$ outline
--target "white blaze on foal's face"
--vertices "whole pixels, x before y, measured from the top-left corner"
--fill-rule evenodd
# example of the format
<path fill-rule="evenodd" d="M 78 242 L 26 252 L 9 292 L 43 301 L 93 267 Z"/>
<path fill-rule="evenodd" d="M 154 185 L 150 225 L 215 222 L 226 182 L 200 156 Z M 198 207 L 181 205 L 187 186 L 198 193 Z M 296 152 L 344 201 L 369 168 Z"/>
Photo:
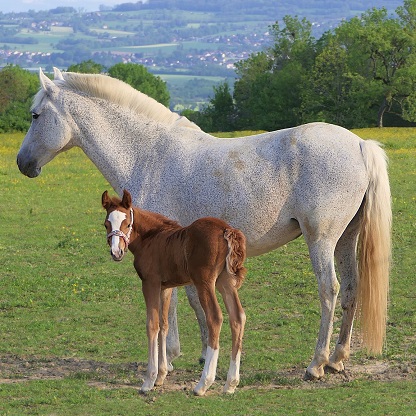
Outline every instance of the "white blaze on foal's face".
<path fill-rule="evenodd" d="M 114 210 L 109 214 L 108 218 L 107 218 L 111 225 L 111 231 L 117 230 L 121 230 L 121 226 L 122 222 L 127 218 L 127 214 L 120 211 Z M 120 255 L 120 251 L 119 247 L 120 237 L 116 235 L 114 235 L 111 239 L 111 246 L 110 244 L 112 254 L 118 256 Z"/>

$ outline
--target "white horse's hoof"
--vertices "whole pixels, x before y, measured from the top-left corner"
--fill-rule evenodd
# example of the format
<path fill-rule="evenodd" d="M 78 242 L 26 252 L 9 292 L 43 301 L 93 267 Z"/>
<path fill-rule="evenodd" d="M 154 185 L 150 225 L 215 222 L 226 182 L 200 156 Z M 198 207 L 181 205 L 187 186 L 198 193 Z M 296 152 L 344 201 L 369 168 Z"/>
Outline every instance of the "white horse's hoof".
<path fill-rule="evenodd" d="M 317 380 L 321 379 L 324 375 L 324 371 L 323 366 L 318 367 L 308 368 L 305 373 L 304 378 L 305 381 L 310 381 Z"/>
<path fill-rule="evenodd" d="M 193 391 L 195 396 L 199 396 L 200 397 L 205 395 L 206 391 L 198 389 L 195 388 Z"/>
<path fill-rule="evenodd" d="M 141 385 L 140 392 L 143 394 L 145 394 L 152 390 L 154 386 L 154 382 L 145 381 L 142 386 Z"/>
<path fill-rule="evenodd" d="M 238 387 L 239 381 L 240 380 L 233 380 L 230 382 L 227 381 L 224 387 L 223 392 L 225 394 L 232 394 L 235 392 L 237 385 Z"/>
<path fill-rule="evenodd" d="M 326 364 L 326 367 L 330 369 L 330 371 L 336 372 L 340 372 L 344 371 L 345 368 L 343 363 L 344 362 L 340 361 L 336 363 L 337 362 L 331 362 L 331 361 Z"/>

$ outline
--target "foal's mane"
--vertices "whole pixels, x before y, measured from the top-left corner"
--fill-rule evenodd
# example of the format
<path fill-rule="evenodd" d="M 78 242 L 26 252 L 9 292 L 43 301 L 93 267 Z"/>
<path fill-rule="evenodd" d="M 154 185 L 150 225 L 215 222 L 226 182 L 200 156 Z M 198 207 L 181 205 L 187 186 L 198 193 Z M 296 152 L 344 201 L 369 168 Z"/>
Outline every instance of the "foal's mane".
<path fill-rule="evenodd" d="M 169 218 L 161 214 L 151 211 L 144 210 L 136 206 L 131 207 L 136 211 L 134 217 L 136 218 L 139 212 L 139 221 L 140 223 L 140 218 L 145 219 L 151 219 L 153 228 L 157 232 L 161 230 L 161 229 L 166 230 L 175 230 L 179 228 L 182 228 L 180 224 L 176 221 Z M 117 197 L 111 197 L 111 204 L 110 209 L 116 209 L 121 206 L 121 199 Z M 137 222 L 134 220 L 133 224 Z"/>
<path fill-rule="evenodd" d="M 178 125 L 200 130 L 198 126 L 186 118 L 175 113 L 154 99 L 135 89 L 126 83 L 106 75 L 98 74 L 85 74 L 69 72 L 62 73 L 64 80 L 54 80 L 55 84 L 63 88 L 78 92 L 81 92 L 91 96 L 107 100 L 115 104 L 146 116 L 155 121 L 170 125 Z M 35 97 L 34 107 L 43 98 L 42 89 Z"/>

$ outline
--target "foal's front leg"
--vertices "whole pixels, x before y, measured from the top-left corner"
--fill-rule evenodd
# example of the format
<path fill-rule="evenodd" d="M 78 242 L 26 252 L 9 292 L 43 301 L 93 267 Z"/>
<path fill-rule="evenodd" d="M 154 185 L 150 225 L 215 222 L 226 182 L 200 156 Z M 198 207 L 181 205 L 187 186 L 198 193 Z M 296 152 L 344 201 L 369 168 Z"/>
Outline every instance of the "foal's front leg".
<path fill-rule="evenodd" d="M 160 305 L 159 320 L 160 324 L 159 339 L 159 365 L 157 378 L 155 384 L 158 385 L 162 385 L 166 377 L 168 372 L 167 351 L 167 342 L 166 342 L 169 325 L 168 320 L 168 316 L 172 292 L 172 288 L 168 289 L 163 289 L 160 294 Z"/>
<path fill-rule="evenodd" d="M 148 364 L 146 377 L 140 391 L 145 393 L 153 388 L 158 374 L 158 344 L 159 322 L 160 287 L 161 286 L 145 280 L 142 284 L 142 289 L 146 304 L 147 316 L 147 322 L 146 326 L 148 341 Z"/>

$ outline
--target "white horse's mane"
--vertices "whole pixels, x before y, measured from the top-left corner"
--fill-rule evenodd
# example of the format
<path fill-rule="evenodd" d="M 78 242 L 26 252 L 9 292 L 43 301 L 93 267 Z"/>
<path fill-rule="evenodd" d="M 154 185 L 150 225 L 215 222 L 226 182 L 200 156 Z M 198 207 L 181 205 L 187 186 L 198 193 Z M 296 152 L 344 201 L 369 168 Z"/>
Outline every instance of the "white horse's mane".
<path fill-rule="evenodd" d="M 63 72 L 63 78 L 54 80 L 57 86 L 75 91 L 82 92 L 95 97 L 105 99 L 132 111 L 146 116 L 155 121 L 170 125 L 174 124 L 199 130 L 198 126 L 186 118 L 175 113 L 154 99 L 139 91 L 124 82 L 106 75 L 96 74 L 85 74 L 69 72 Z M 35 97 L 34 106 L 43 98 L 42 89 Z"/>

